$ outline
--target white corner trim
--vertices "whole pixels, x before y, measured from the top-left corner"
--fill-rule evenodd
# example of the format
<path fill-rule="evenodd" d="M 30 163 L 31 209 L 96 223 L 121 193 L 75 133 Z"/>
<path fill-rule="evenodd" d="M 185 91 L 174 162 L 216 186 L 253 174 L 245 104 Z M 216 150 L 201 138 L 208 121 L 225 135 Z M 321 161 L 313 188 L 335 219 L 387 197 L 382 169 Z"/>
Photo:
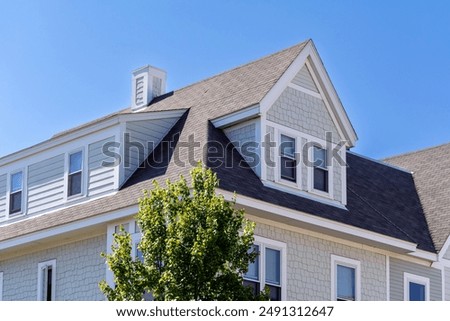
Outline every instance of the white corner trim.
<path fill-rule="evenodd" d="M 420 276 L 405 272 L 404 271 L 404 276 L 403 280 L 404 286 L 404 301 L 409 301 L 409 283 L 411 282 L 424 285 L 425 287 L 425 301 L 429 301 L 430 299 L 430 279 L 425 277 Z"/>
<path fill-rule="evenodd" d="M 227 127 L 240 122 L 259 116 L 260 112 L 260 105 L 255 105 L 237 111 L 233 113 L 225 115 L 215 119 L 211 120 L 212 124 L 217 128 L 222 128 Z"/>
<path fill-rule="evenodd" d="M 443 259 L 444 256 L 449 249 L 450 247 L 450 235 L 449 235 L 446 240 L 441 249 L 439 252 L 438 256 L 439 260 Z"/>
<path fill-rule="evenodd" d="M 360 261 L 344 257 L 331 254 L 331 300 L 336 302 L 337 298 L 337 266 L 339 265 L 349 267 L 355 269 L 355 301 L 361 301 L 361 265 Z"/>
<path fill-rule="evenodd" d="M 386 301 L 390 301 L 390 259 L 389 255 L 386 255 L 386 263 L 385 261 L 386 267 Z"/>
<path fill-rule="evenodd" d="M 383 244 L 396 249 L 402 253 L 410 253 L 416 251 L 417 244 L 370 231 L 364 229 L 341 223 L 302 212 L 290 209 L 262 201 L 256 200 L 252 198 L 237 194 L 236 199 L 237 204 L 263 211 L 270 212 L 279 216 L 291 219 L 323 229 L 323 228 L 343 234 L 360 238 L 372 242 Z M 219 188 L 216 193 L 222 194 L 226 200 L 231 201 L 233 198 L 234 194 L 228 191 L 223 190 Z"/>

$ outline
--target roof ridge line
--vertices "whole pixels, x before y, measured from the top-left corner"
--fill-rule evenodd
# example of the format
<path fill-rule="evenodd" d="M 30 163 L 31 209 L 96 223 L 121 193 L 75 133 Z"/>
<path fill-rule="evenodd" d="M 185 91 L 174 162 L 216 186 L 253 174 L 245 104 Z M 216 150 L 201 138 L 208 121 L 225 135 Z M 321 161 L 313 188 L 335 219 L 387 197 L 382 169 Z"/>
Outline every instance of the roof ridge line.
<path fill-rule="evenodd" d="M 383 160 L 376 159 L 371 157 L 360 154 L 353 151 L 348 150 L 347 153 L 349 153 L 359 157 L 373 162 L 381 165 L 395 169 L 409 174 L 412 174 L 412 172 L 405 168 L 388 163 Z"/>
<path fill-rule="evenodd" d="M 177 92 L 188 89 L 189 88 L 195 85 L 205 82 L 214 78 L 233 71 L 247 66 L 260 61 L 271 57 L 282 53 L 283 52 L 290 50 L 297 46 L 306 45 L 306 43 L 310 41 L 310 39 L 276 52 L 248 62 L 224 71 L 220 72 L 219 73 L 198 81 L 181 88 L 173 90 L 173 92 Z M 150 103 L 147 107 L 151 105 L 151 101 Z"/>

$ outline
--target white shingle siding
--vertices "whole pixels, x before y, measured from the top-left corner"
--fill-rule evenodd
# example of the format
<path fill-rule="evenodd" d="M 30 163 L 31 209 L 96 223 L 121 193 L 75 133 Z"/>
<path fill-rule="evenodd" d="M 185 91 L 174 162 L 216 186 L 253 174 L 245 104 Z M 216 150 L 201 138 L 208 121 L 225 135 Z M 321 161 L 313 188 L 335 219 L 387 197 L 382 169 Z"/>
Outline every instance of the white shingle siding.
<path fill-rule="evenodd" d="M 326 139 L 325 132 L 331 132 L 333 136 L 333 142 L 337 143 L 341 139 L 328 111 L 322 99 L 317 98 L 289 87 L 287 87 L 273 105 L 267 112 L 267 119 L 274 122 L 291 128 L 321 139 Z"/>
<path fill-rule="evenodd" d="M 55 289 L 56 300 L 62 301 L 67 300 L 89 301 L 90 300 L 105 300 L 104 296 L 99 289 L 98 282 L 105 278 L 105 265 L 104 260 L 99 254 L 106 251 L 106 234 L 88 239 L 32 253 L 4 261 L 0 261 L 0 269 L 3 273 L 4 282 L 3 291 L 3 299 L 8 301 L 12 300 L 19 301 L 25 300 L 34 301 L 37 299 L 37 269 L 40 262 L 46 261 L 52 259 L 56 259 L 57 268 L 56 271 L 56 291 Z"/>
<path fill-rule="evenodd" d="M 257 235 L 287 243 L 287 300 L 304 300 L 327 301 L 331 300 L 331 254 L 361 261 L 361 300 L 386 300 L 386 259 L 384 255 L 379 254 L 306 235 L 259 223 L 256 223 L 255 235 Z"/>
<path fill-rule="evenodd" d="M 255 164 L 255 159 L 259 158 L 260 153 L 259 142 L 256 141 L 256 126 L 260 126 L 259 122 L 255 121 L 254 122 L 248 123 L 244 125 L 238 124 L 224 129 L 224 131 L 229 140 L 234 144 L 236 148 L 242 156 L 249 164 L 250 166 L 257 165 L 251 168 L 260 176 L 260 160 Z M 258 144 L 257 148 L 248 148 L 249 146 L 246 147 L 246 152 L 243 154 L 241 150 L 243 145 L 250 142 Z M 254 152 L 256 156 L 254 160 L 254 158 L 247 154 Z"/>
<path fill-rule="evenodd" d="M 333 193 L 334 199 L 338 201 L 342 201 L 342 180 L 341 173 L 342 169 L 340 165 L 336 159 L 333 159 L 333 174 L 332 172 L 333 178 Z"/>
<path fill-rule="evenodd" d="M 134 147 L 129 150 L 129 163 L 127 160 L 123 159 L 125 166 L 125 180 L 129 178 L 134 172 L 149 155 L 152 151 L 149 147 L 149 142 L 153 142 L 153 148 L 155 148 L 173 126 L 179 118 L 173 116 L 172 118 L 152 120 L 141 121 L 127 122 L 125 132 L 129 134 L 131 142 L 137 142 L 144 146 L 144 154 L 139 156 L 139 150 Z M 150 148 L 152 148 L 151 144 Z"/>
<path fill-rule="evenodd" d="M 115 160 L 110 157 L 104 154 L 103 150 L 103 146 L 108 143 L 115 141 L 115 137 L 113 136 L 89 145 L 88 152 L 88 169 L 89 173 L 88 194 L 90 196 L 96 196 L 113 190 L 116 179 L 115 174 L 115 167 L 110 167 L 104 166 L 103 162 L 112 162 Z"/>
<path fill-rule="evenodd" d="M 435 300 L 439 301 L 442 300 L 442 292 L 441 271 L 437 269 L 401 260 L 393 258 L 390 258 L 390 299 L 393 301 L 400 301 L 404 300 L 404 272 L 428 278 L 430 279 L 430 300 L 434 301 Z"/>
<path fill-rule="evenodd" d="M 28 214 L 33 214 L 41 211 L 46 210 L 62 205 L 64 201 L 64 161 L 65 163 L 64 153 L 31 165 L 28 168 L 28 177 L 27 182 L 28 186 L 27 191 L 28 189 Z"/>
<path fill-rule="evenodd" d="M 315 92 L 319 92 L 310 73 L 305 65 L 294 78 L 291 82 L 299 86 L 306 88 Z"/>
<path fill-rule="evenodd" d="M 0 176 L 0 221 L 6 218 L 6 201 L 7 175 L 5 174 L 1 175 Z"/>

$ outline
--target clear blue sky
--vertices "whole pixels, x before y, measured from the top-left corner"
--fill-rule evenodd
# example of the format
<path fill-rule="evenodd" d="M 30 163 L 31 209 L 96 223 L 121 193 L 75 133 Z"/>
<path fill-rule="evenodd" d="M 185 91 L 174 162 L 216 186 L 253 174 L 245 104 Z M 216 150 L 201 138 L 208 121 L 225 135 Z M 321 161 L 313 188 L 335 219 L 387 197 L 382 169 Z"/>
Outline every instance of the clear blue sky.
<path fill-rule="evenodd" d="M 355 151 L 374 158 L 379 158 L 450 142 L 450 1 L 255 1 L 81 1 L 2 1 L 0 8 L 0 157 L 40 142 L 61 131 L 129 106 L 131 71 L 147 63 L 168 71 L 168 90 L 176 89 L 207 77 L 293 45 L 309 38 L 313 39 L 359 137 Z"/>

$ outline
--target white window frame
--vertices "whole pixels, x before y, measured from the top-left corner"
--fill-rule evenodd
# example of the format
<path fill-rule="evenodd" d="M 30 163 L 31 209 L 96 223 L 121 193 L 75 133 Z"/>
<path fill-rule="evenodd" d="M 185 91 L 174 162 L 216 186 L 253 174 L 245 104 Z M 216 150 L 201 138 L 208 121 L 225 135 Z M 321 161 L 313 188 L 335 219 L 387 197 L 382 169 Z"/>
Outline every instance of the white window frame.
<path fill-rule="evenodd" d="M 409 291 L 409 284 L 412 283 L 420 284 L 425 286 L 425 301 L 429 301 L 430 299 L 430 279 L 426 277 L 421 276 L 405 272 L 404 273 L 404 301 L 409 301 L 410 294 Z"/>
<path fill-rule="evenodd" d="M 271 181 L 267 181 L 267 177 L 266 170 L 262 170 L 262 179 L 266 182 L 265 185 L 277 188 L 296 194 L 300 194 L 304 193 L 304 196 L 310 196 L 321 201 L 328 202 L 335 202 L 336 204 L 345 203 L 334 199 L 334 166 L 332 158 L 327 164 L 328 176 L 328 192 L 326 192 L 314 189 L 314 166 L 309 166 L 303 167 L 303 157 L 307 157 L 309 161 L 313 160 L 313 148 L 307 149 L 307 155 L 303 155 L 303 150 L 302 141 L 305 140 L 307 144 L 316 145 L 326 150 L 327 154 L 331 153 L 325 140 L 306 134 L 274 122 L 266 120 L 264 126 L 269 126 L 273 128 L 273 136 L 275 144 L 274 165 L 274 186 Z M 296 182 L 294 182 L 281 178 L 281 170 L 280 166 L 281 160 L 280 146 L 281 140 L 281 134 L 295 139 L 295 144 L 297 160 L 296 175 Z M 306 187 L 303 186 L 303 179 L 305 174 L 307 183 Z M 335 148 L 337 144 L 331 142 L 331 148 Z M 263 164 L 263 168 L 267 167 L 267 164 Z M 345 187 L 341 193 L 345 193 Z"/>
<path fill-rule="evenodd" d="M 337 301 L 337 266 L 339 265 L 355 269 L 355 301 L 361 301 L 361 265 L 360 261 L 340 256 L 335 255 L 331 255 L 331 301 Z"/>
<path fill-rule="evenodd" d="M 285 184 L 291 185 L 297 187 L 300 179 L 301 183 L 301 172 L 299 164 L 299 160 L 297 156 L 299 155 L 298 150 L 298 145 L 299 137 L 286 133 L 279 131 L 278 136 L 278 142 L 277 154 L 278 152 L 277 158 L 279 166 L 278 167 L 278 173 L 279 181 Z M 296 166 L 295 167 L 295 180 L 291 180 L 281 177 L 282 161 L 282 157 L 283 157 L 281 150 L 281 136 L 284 136 L 294 140 L 294 153 L 293 157 L 289 156 L 284 156 L 285 157 L 295 161 Z"/>
<path fill-rule="evenodd" d="M 3 276 L 3 272 L 0 272 L 0 301 L 3 301 L 3 284 L 4 280 Z"/>
<path fill-rule="evenodd" d="M 64 179 L 65 185 L 65 197 L 66 201 L 80 198 L 86 195 L 87 188 L 86 169 L 86 165 L 87 159 L 86 152 L 84 146 L 70 151 L 65 154 L 65 175 Z M 81 157 L 82 161 L 81 166 L 81 193 L 73 195 L 69 195 L 69 185 L 70 165 L 70 156 L 77 153 L 81 151 Z"/>
<path fill-rule="evenodd" d="M 52 286 L 51 290 L 52 292 L 51 297 L 51 301 L 55 301 L 56 295 L 55 296 L 56 282 L 56 259 L 52 259 L 44 262 L 40 262 L 38 265 L 38 277 L 37 296 L 37 300 L 40 301 L 44 301 L 43 294 L 44 281 L 42 275 L 42 270 L 50 266 L 52 267 Z"/>
<path fill-rule="evenodd" d="M 116 232 L 116 227 L 128 224 L 128 232 L 130 233 L 132 242 L 131 256 L 133 260 L 136 259 L 137 247 L 140 241 L 142 236 L 141 231 L 137 231 L 137 223 L 135 219 L 130 219 L 126 220 L 117 221 L 113 223 L 108 225 L 107 230 L 107 251 L 106 251 L 108 255 L 112 253 L 111 247 L 112 247 L 114 240 L 114 236 L 112 235 Z M 114 277 L 113 273 L 109 268 L 106 263 L 106 281 L 110 287 L 114 287 Z"/>
<path fill-rule="evenodd" d="M 328 156 L 330 152 L 327 148 L 326 144 L 324 144 L 316 140 L 314 141 L 309 141 L 309 143 L 312 143 L 313 147 L 308 149 L 308 159 L 313 165 L 314 161 L 314 145 L 324 150 L 326 154 L 327 159 L 327 163 L 326 170 L 329 172 L 327 173 L 328 179 L 328 190 L 327 192 L 320 190 L 314 188 L 314 172 L 315 166 L 308 166 L 308 191 L 313 194 L 324 197 L 333 199 L 334 194 L 334 190 L 333 177 L 334 176 L 333 161 L 328 162 Z"/>
<path fill-rule="evenodd" d="M 26 168 L 20 168 L 10 172 L 7 176 L 7 180 L 6 207 L 6 218 L 15 217 L 25 215 L 26 211 L 25 208 L 26 204 L 25 197 L 26 199 L 27 189 L 27 173 Z M 22 171 L 22 185 L 21 194 L 22 192 L 21 199 L 21 210 L 17 212 L 13 213 L 11 213 L 10 203 L 10 199 L 12 192 L 11 184 L 12 182 L 12 176 Z"/>
<path fill-rule="evenodd" d="M 280 251 L 280 265 L 281 263 L 280 271 L 280 275 L 281 301 L 286 300 L 287 288 L 287 266 L 286 243 L 282 242 L 255 235 L 253 244 L 259 246 L 259 256 L 260 260 L 259 269 L 259 278 L 260 290 L 262 291 L 266 285 L 265 276 L 265 249 L 268 248 Z M 244 275 L 244 280 L 255 282 L 255 279 L 246 279 Z"/>

